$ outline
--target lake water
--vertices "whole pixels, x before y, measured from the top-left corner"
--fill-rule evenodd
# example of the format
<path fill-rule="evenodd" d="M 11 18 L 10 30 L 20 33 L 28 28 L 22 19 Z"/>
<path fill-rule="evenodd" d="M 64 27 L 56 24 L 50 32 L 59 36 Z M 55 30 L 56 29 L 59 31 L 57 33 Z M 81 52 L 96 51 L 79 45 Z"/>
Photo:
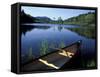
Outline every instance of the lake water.
<path fill-rule="evenodd" d="M 67 46 L 79 40 L 82 40 L 81 53 L 84 58 L 88 58 L 88 59 L 93 57 L 95 53 L 95 39 L 85 37 L 85 36 L 80 35 L 76 32 L 70 30 L 69 28 L 81 28 L 77 26 L 79 25 L 65 25 L 49 24 L 23 24 L 25 25 L 21 25 L 21 57 L 24 58 L 22 57 L 28 54 L 29 54 L 30 48 L 32 52 L 32 54 L 34 57 L 35 58 L 39 57 L 41 55 L 41 51 L 42 43 L 44 40 L 46 43 L 47 46 L 48 44 L 48 52 L 46 53 L 52 52 L 50 51 L 54 51 L 53 50 L 52 46 L 57 47 L 59 47 L 59 44 L 63 44 L 62 43 L 66 46 Z"/>

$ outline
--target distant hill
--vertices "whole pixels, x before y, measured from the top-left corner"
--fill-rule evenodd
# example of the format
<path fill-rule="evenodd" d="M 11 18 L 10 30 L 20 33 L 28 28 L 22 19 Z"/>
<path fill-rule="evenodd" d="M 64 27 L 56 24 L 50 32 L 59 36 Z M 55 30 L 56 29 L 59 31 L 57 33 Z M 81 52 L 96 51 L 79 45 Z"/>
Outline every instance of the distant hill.
<path fill-rule="evenodd" d="M 38 19 L 36 21 L 36 22 L 43 23 L 48 23 L 52 21 L 49 17 L 43 16 L 41 17 L 39 16 L 34 18 Z"/>
<path fill-rule="evenodd" d="M 40 16 L 34 17 L 28 14 L 26 14 L 22 9 L 21 14 L 21 21 L 20 19 L 21 23 L 44 23 L 57 24 L 70 24 L 84 26 L 95 26 L 95 13 L 91 12 L 89 12 L 85 14 L 81 14 L 78 16 L 72 17 L 64 20 L 63 21 L 61 17 L 58 18 L 58 20 L 53 20 L 48 17 L 44 16 Z"/>
<path fill-rule="evenodd" d="M 43 16 L 39 17 L 41 16 L 36 17 L 30 16 L 32 15 L 26 14 L 22 9 L 21 14 L 21 21 L 20 19 L 21 23 L 48 23 L 52 21 L 49 17 Z"/>
<path fill-rule="evenodd" d="M 87 25 L 91 26 L 95 26 L 95 13 L 91 12 L 90 12 L 86 14 L 80 14 L 79 16 L 73 17 L 70 18 L 63 21 L 63 24 L 74 24 L 82 26 L 86 26 Z"/>
<path fill-rule="evenodd" d="M 21 11 L 20 18 L 20 22 L 23 23 L 34 23 L 36 20 L 36 18 L 31 16 L 32 15 L 27 14 L 23 11 Z"/>

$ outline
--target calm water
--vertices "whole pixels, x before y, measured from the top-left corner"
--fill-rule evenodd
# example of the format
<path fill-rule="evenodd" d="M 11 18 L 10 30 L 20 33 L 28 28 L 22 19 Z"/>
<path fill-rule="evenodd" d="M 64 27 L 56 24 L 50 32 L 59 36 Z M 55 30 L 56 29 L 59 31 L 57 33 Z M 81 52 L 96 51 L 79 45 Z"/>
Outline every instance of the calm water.
<path fill-rule="evenodd" d="M 49 46 L 54 45 L 56 47 L 60 46 L 58 45 L 61 44 L 62 42 L 66 45 L 64 46 L 67 46 L 79 40 L 82 40 L 82 45 L 81 52 L 83 56 L 84 57 L 88 56 L 88 59 L 90 56 L 90 58 L 94 55 L 95 51 L 95 39 L 84 37 L 86 36 L 79 35 L 79 34 L 68 29 L 69 28 L 81 28 L 77 26 L 79 25 L 61 25 L 45 24 L 27 24 L 25 25 L 26 24 L 22 25 L 21 41 L 21 55 L 22 57 L 28 54 L 29 52 L 30 47 L 32 51 L 32 55 L 33 54 L 35 58 L 40 56 L 41 49 L 40 51 L 42 41 L 46 40 L 44 41 L 48 42 L 49 47 L 48 50 L 48 54 L 51 50 L 52 51 L 54 50 Z"/>

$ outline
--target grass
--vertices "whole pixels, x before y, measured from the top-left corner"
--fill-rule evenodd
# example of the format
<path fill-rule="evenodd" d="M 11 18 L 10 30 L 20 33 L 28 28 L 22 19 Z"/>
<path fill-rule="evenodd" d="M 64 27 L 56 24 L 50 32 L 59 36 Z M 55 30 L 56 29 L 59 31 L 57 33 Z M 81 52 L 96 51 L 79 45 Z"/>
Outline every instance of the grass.
<path fill-rule="evenodd" d="M 66 46 L 64 42 L 62 42 L 59 44 L 59 48 L 64 48 Z"/>
<path fill-rule="evenodd" d="M 32 50 L 32 47 L 30 47 L 28 53 L 28 58 L 27 56 L 28 60 L 30 60 L 34 58 Z"/>
<path fill-rule="evenodd" d="M 93 60 L 84 61 L 83 59 L 82 63 L 82 67 L 85 68 L 89 68 L 97 66 L 96 65 L 95 60 L 91 59 Z"/>
<path fill-rule="evenodd" d="M 92 60 L 87 63 L 87 67 L 95 67 L 95 65 L 96 65 L 94 60 Z"/>
<path fill-rule="evenodd" d="M 40 45 L 41 45 L 40 48 L 40 54 L 41 56 L 47 54 L 49 52 L 50 48 L 61 48 L 65 47 L 65 43 L 61 41 L 62 42 L 58 44 L 60 45 L 56 45 L 55 43 L 49 44 L 47 40 L 43 40 Z"/>
<path fill-rule="evenodd" d="M 41 50 L 40 55 L 44 55 L 49 52 L 48 51 L 49 48 L 47 40 L 43 40 L 41 43 L 40 52 Z"/>

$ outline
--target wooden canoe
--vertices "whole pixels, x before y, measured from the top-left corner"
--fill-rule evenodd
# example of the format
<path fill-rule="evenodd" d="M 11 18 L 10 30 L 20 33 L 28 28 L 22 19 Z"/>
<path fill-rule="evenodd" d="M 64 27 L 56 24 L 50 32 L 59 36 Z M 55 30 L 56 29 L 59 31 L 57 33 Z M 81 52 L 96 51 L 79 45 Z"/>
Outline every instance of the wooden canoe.
<path fill-rule="evenodd" d="M 61 49 L 57 49 L 56 51 L 49 53 L 36 59 L 29 63 L 22 66 L 22 70 L 25 71 L 35 70 L 39 70 L 54 69 L 60 69 L 63 65 L 71 60 L 76 54 L 80 48 L 81 45 L 81 41 L 78 41 L 68 46 Z"/>

